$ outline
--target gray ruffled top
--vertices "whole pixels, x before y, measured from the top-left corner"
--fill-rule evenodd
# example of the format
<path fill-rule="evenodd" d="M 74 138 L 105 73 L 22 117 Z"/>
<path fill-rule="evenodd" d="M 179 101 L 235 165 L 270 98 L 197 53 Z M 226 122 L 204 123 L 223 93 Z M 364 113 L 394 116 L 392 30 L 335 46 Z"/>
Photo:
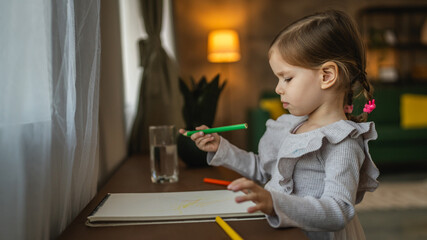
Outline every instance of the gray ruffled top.
<path fill-rule="evenodd" d="M 259 154 L 244 151 L 231 144 L 225 139 L 221 138 L 220 145 L 217 153 L 208 153 L 208 164 L 217 166 L 221 165 L 234 170 L 246 177 L 265 185 L 264 188 L 271 192 L 274 208 L 276 215 L 267 217 L 269 224 L 274 227 L 298 227 L 308 231 L 318 231 L 322 235 L 315 234 L 316 238 L 332 239 L 337 236 L 353 231 L 358 222 L 350 224 L 355 216 L 354 205 L 361 201 L 366 191 L 374 191 L 378 186 L 377 178 L 380 174 L 370 156 L 368 142 L 377 138 L 374 122 L 360 123 L 344 120 L 339 121 L 312 131 L 294 135 L 294 129 L 305 121 L 308 117 L 296 117 L 292 115 L 285 114 L 275 121 L 269 119 L 266 124 L 267 128 L 259 144 Z"/>

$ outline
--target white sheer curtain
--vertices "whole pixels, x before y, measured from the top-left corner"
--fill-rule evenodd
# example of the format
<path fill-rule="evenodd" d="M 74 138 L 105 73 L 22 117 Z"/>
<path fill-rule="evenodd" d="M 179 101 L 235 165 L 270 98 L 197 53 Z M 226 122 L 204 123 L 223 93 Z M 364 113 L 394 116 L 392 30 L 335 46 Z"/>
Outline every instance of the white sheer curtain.
<path fill-rule="evenodd" d="M 95 193 L 98 173 L 98 116 L 100 45 L 99 17 L 100 5 L 99 0 L 15 0 L 13 1 L 0 1 L 0 239 L 46 239 L 55 238 L 91 199 Z"/>

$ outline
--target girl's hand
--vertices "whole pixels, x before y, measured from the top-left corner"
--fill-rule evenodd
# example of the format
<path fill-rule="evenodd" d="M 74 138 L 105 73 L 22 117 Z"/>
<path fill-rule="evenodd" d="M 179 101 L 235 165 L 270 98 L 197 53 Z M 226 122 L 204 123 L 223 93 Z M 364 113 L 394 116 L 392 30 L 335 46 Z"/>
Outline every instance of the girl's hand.
<path fill-rule="evenodd" d="M 199 133 L 192 134 L 190 137 L 195 143 L 198 148 L 203 151 L 210 152 L 216 152 L 218 149 L 220 141 L 220 137 L 217 133 L 207 134 L 206 135 L 202 132 L 197 132 Z M 208 127 L 204 125 L 201 126 L 195 128 L 198 130 L 208 129 Z M 184 134 L 187 132 L 183 129 L 179 129 L 179 133 Z"/>
<path fill-rule="evenodd" d="M 275 215 L 273 205 L 273 201 L 270 192 L 266 190 L 254 182 L 245 178 L 239 178 L 228 185 L 227 189 L 234 191 L 242 191 L 247 195 L 235 197 L 235 202 L 239 203 L 247 201 L 253 201 L 256 205 L 248 208 L 247 211 L 251 213 L 258 211 L 260 211 L 268 215 Z"/>

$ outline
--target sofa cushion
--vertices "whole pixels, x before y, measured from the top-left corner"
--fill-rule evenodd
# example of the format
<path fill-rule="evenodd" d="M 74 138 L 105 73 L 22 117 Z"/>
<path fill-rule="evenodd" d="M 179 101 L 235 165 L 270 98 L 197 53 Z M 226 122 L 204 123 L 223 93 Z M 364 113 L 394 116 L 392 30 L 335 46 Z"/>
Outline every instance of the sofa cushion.
<path fill-rule="evenodd" d="M 271 98 L 261 99 L 259 104 L 260 108 L 265 110 L 269 112 L 271 118 L 275 120 L 279 117 L 287 112 L 283 107 L 282 103 L 280 99 L 280 98 L 275 97 L 277 98 Z"/>
<path fill-rule="evenodd" d="M 398 141 L 402 143 L 403 144 L 408 144 L 408 141 L 427 141 L 427 128 L 419 129 L 404 129 L 402 128 L 398 125 L 380 125 L 376 124 L 376 128 L 378 135 L 378 139 L 376 140 L 380 142 L 393 141 Z"/>
<path fill-rule="evenodd" d="M 401 99 L 401 126 L 408 129 L 411 128 L 427 128 L 427 95 L 413 94 L 402 94 Z"/>

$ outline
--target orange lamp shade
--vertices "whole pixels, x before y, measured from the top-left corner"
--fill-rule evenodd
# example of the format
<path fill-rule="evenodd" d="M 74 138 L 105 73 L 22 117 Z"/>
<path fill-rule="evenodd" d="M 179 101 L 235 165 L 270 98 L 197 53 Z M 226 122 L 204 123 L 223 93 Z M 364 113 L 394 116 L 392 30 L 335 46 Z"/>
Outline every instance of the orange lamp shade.
<path fill-rule="evenodd" d="M 237 32 L 233 30 L 214 30 L 209 33 L 208 40 L 208 53 L 207 57 L 209 62 L 217 62 L 221 63 L 228 62 L 235 62 L 239 61 L 241 57 L 240 53 L 239 38 Z"/>

